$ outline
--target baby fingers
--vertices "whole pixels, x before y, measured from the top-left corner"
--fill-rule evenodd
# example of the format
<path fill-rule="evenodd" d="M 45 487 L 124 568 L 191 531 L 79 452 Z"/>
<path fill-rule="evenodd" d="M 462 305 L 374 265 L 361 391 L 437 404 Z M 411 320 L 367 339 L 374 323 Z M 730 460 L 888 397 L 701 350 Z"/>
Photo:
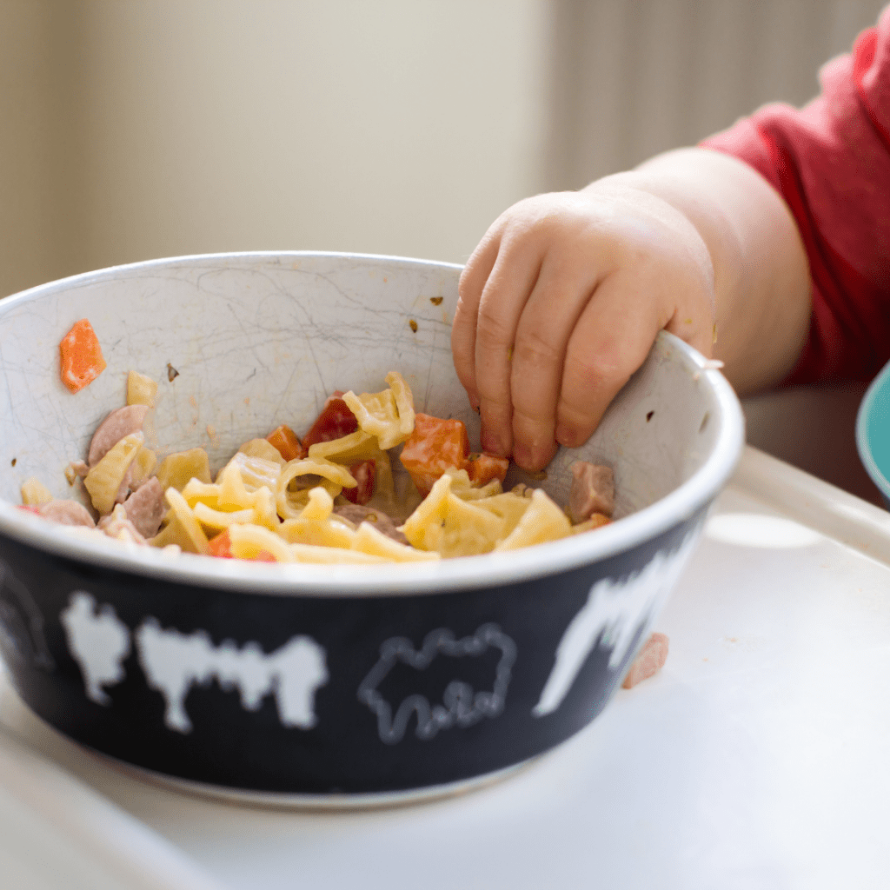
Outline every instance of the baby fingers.
<path fill-rule="evenodd" d="M 598 282 L 594 277 L 596 265 L 589 261 L 577 264 L 568 262 L 557 253 L 545 262 L 517 325 L 511 370 L 513 456 L 517 464 L 529 470 L 539 470 L 552 460 L 556 447 L 557 412 L 563 381 L 568 347 L 577 324 L 596 290 Z"/>

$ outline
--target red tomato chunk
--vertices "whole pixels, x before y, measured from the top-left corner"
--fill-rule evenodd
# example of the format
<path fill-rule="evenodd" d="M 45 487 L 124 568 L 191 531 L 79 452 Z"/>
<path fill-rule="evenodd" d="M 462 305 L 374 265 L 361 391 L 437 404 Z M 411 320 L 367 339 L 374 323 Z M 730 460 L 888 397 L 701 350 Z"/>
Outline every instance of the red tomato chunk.
<path fill-rule="evenodd" d="M 355 464 L 349 467 L 349 472 L 358 483 L 355 488 L 343 488 L 342 495 L 351 502 L 357 505 L 364 506 L 369 502 L 373 494 L 376 469 L 376 464 L 372 458 Z"/>
<path fill-rule="evenodd" d="M 303 438 L 302 444 L 305 453 L 310 446 L 317 443 L 335 440 L 354 433 L 358 428 L 358 421 L 344 400 L 340 397 L 343 393 L 338 391 L 328 398 L 313 425 Z"/>

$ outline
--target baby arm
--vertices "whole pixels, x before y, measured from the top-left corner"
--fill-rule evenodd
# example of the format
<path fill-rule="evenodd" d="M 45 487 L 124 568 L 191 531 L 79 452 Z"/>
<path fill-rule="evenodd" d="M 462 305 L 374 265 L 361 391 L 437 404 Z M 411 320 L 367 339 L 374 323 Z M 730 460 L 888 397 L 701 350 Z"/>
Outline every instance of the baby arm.
<path fill-rule="evenodd" d="M 706 355 L 723 359 L 729 379 L 742 394 L 776 384 L 791 370 L 805 340 L 810 310 L 808 266 L 796 226 L 784 202 L 756 171 L 734 158 L 707 149 L 683 149 L 654 158 L 637 169 L 598 180 L 581 191 L 542 195 L 519 202 L 495 221 L 471 257 L 462 276 L 452 338 L 456 372 L 482 419 L 483 449 L 512 457 L 522 466 L 533 471 L 547 465 L 558 444 L 575 447 L 589 438 L 611 400 L 644 360 L 659 330 L 668 329 Z"/>

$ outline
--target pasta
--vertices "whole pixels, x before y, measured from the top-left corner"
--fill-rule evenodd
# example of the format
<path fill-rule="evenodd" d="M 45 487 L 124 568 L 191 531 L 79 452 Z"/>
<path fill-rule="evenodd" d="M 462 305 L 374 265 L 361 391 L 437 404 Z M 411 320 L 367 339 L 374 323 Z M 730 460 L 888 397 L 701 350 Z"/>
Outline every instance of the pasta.
<path fill-rule="evenodd" d="M 90 443 L 95 462 L 74 467 L 99 518 L 98 527 L 118 538 L 199 555 L 285 563 L 357 564 L 425 562 L 511 550 L 561 538 L 611 521 L 604 512 L 572 518 L 541 489 L 503 488 L 509 461 L 493 455 L 470 453 L 466 429 L 462 422 L 416 413 L 409 384 L 395 371 L 386 375 L 387 388 L 375 393 L 334 393 L 303 441 L 288 426 L 278 426 L 268 437 L 247 440 L 213 476 L 207 452 L 198 447 L 166 455 L 159 465 L 140 428 L 144 413 L 124 410 L 103 420 L 103 441 Z M 157 391 L 148 378 L 131 371 L 128 380 L 128 404 L 153 406 Z M 52 496 L 38 481 L 29 479 L 22 488 L 23 503 L 42 512 Z M 400 493 L 399 478 L 413 481 L 408 494 Z M 86 512 L 69 511 L 80 521 Z"/>

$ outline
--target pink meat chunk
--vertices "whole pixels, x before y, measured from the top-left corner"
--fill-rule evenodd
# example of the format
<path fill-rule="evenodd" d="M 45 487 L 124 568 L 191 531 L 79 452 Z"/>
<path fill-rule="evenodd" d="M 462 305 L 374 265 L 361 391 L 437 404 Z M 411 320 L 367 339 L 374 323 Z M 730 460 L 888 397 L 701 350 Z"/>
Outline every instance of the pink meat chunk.
<path fill-rule="evenodd" d="M 368 522 L 378 531 L 400 543 L 407 544 L 407 540 L 404 534 L 398 529 L 394 520 L 381 510 L 363 505 L 348 504 L 334 507 L 334 513 L 357 526 L 363 522 Z"/>
<path fill-rule="evenodd" d="M 611 467 L 593 464 L 585 461 L 577 461 L 570 467 L 573 475 L 568 502 L 568 513 L 572 522 L 576 524 L 588 520 L 595 512 L 611 517 L 614 510 L 615 500 L 614 476 Z"/>
<path fill-rule="evenodd" d="M 126 498 L 123 504 L 127 518 L 143 538 L 150 538 L 156 535 L 166 512 L 163 487 L 156 477 L 152 477 Z"/>
<path fill-rule="evenodd" d="M 106 416 L 93 435 L 88 452 L 88 463 L 90 467 L 95 466 L 108 451 L 124 437 L 133 433 L 141 431 L 148 409 L 146 405 L 131 405 L 117 409 Z"/>
<path fill-rule="evenodd" d="M 665 664 L 668 656 L 669 640 L 665 634 L 658 632 L 651 634 L 629 669 L 622 683 L 623 688 L 629 689 L 641 682 L 657 674 Z"/>
<path fill-rule="evenodd" d="M 122 506 L 118 505 L 112 512 L 100 518 L 97 528 L 108 536 L 118 540 L 128 541 L 141 545 L 147 545 L 147 541 L 128 518 Z"/>
<path fill-rule="evenodd" d="M 40 506 L 39 513 L 42 517 L 54 522 L 65 525 L 74 526 L 94 527 L 95 523 L 92 516 L 83 504 L 73 500 L 63 499 L 55 499 Z"/>

